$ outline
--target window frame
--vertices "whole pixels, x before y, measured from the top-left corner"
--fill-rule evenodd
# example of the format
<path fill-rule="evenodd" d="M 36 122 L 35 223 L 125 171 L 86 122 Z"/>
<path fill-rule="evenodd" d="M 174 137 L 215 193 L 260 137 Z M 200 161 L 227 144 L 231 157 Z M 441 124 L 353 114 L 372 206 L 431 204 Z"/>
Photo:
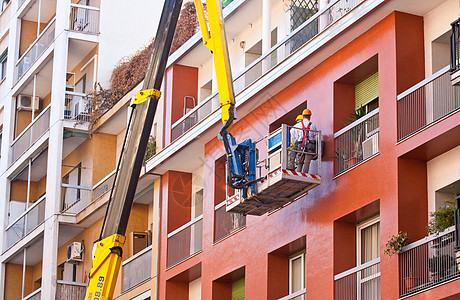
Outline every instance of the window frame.
<path fill-rule="evenodd" d="M 7 69 L 6 71 L 7 66 L 8 56 L 8 51 L 6 50 L 0 57 L 0 82 L 3 82 L 6 78 Z M 4 68 L 5 66 L 5 70 Z"/>
<path fill-rule="evenodd" d="M 301 264 L 302 268 L 301 277 L 301 281 L 302 285 L 300 290 L 305 288 L 306 284 L 305 279 L 306 281 L 306 268 L 305 264 L 306 256 L 306 251 L 305 249 L 303 250 L 290 256 L 289 259 L 289 268 L 288 266 L 289 273 L 288 277 L 289 276 L 288 280 L 289 284 L 289 295 L 298 291 L 293 291 L 293 266 L 292 268 L 293 263 L 296 259 L 301 258 Z"/>

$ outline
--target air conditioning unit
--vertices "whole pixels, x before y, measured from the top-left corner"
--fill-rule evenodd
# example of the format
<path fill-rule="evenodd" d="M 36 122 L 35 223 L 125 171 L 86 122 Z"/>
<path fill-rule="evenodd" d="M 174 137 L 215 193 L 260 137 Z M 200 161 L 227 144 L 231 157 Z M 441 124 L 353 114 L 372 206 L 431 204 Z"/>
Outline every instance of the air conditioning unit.
<path fill-rule="evenodd" d="M 67 248 L 67 262 L 82 262 L 83 260 L 83 252 L 82 243 L 80 242 L 72 242 Z"/>
<path fill-rule="evenodd" d="M 39 97 L 35 97 L 35 104 L 32 100 L 32 96 L 26 95 L 18 95 L 17 100 L 17 110 L 21 110 L 32 111 L 32 105 L 34 104 L 34 108 L 35 111 L 39 110 L 40 104 L 39 106 L 40 101 Z"/>
<path fill-rule="evenodd" d="M 80 98 L 79 100 L 74 103 L 74 110 L 75 118 L 79 119 L 80 118 L 88 117 L 89 114 L 88 101 L 86 98 Z"/>
<path fill-rule="evenodd" d="M 379 134 L 373 134 L 373 135 L 369 137 L 369 138 L 362 142 L 363 156 L 363 158 L 364 160 L 372 156 L 378 152 L 379 150 Z"/>

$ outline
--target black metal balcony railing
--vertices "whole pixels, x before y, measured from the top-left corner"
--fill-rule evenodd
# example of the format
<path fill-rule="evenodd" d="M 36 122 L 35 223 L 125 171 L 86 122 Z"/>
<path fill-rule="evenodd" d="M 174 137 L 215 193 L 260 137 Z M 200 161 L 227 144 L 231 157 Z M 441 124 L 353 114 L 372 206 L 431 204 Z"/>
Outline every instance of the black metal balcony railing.
<path fill-rule="evenodd" d="M 167 247 L 167 266 L 171 267 L 187 259 L 202 250 L 203 217 L 201 214 L 200 216 L 192 220 L 179 228 L 168 234 Z"/>
<path fill-rule="evenodd" d="M 400 254 L 400 278 L 401 282 L 400 287 L 400 296 L 406 296 L 421 291 L 450 280 L 460 277 L 460 273 L 456 267 L 455 258 L 455 249 L 454 226 L 438 235 L 434 234 L 406 246 L 402 250 Z"/>
<path fill-rule="evenodd" d="M 460 67 L 460 18 L 455 21 L 451 23 L 452 29 L 450 39 L 450 71 L 452 72 L 457 71 Z"/>
<path fill-rule="evenodd" d="M 460 87 L 452 86 L 449 71 L 449 66 L 446 67 L 437 72 L 414 86 L 397 96 L 398 126 L 398 142 L 431 124 L 456 111 L 460 108 Z"/>
<path fill-rule="evenodd" d="M 357 120 L 347 126 L 334 134 L 335 144 L 335 176 L 346 171 L 356 165 L 370 158 L 379 153 L 379 109 L 377 109 Z"/>
<path fill-rule="evenodd" d="M 361 265 L 334 276 L 335 288 L 335 300 L 374 299 L 380 299 L 380 258 L 376 258 Z"/>
<path fill-rule="evenodd" d="M 279 65 L 299 48 L 323 32 L 340 19 L 358 6 L 367 0 L 333 0 L 299 26 L 287 36 L 276 44 L 266 53 L 259 57 L 250 64 L 241 72 L 233 78 L 233 82 L 235 95 L 240 93 L 270 71 Z M 219 96 L 216 91 L 193 108 L 171 126 L 171 140 L 173 141 L 183 134 L 195 125 L 219 109 Z"/>

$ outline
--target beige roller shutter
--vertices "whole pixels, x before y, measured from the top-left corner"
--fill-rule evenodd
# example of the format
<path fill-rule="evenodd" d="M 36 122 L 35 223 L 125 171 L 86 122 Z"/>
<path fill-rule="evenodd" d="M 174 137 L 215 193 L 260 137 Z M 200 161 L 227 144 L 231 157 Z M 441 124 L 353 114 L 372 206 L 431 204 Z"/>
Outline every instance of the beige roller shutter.
<path fill-rule="evenodd" d="M 373 100 L 378 97 L 379 93 L 378 86 L 378 71 L 372 75 L 359 83 L 355 87 L 355 110 L 367 104 Z"/>

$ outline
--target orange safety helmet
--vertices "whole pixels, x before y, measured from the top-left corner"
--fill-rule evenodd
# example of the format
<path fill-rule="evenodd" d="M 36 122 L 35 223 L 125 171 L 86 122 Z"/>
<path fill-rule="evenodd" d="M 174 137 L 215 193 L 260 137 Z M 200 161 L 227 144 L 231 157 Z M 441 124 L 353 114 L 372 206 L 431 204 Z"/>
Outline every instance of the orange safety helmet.
<path fill-rule="evenodd" d="M 302 121 L 303 119 L 303 115 L 298 115 L 296 118 L 296 122 Z"/>
<path fill-rule="evenodd" d="M 312 114 L 310 110 L 308 109 L 304 109 L 302 115 L 311 115 Z"/>

